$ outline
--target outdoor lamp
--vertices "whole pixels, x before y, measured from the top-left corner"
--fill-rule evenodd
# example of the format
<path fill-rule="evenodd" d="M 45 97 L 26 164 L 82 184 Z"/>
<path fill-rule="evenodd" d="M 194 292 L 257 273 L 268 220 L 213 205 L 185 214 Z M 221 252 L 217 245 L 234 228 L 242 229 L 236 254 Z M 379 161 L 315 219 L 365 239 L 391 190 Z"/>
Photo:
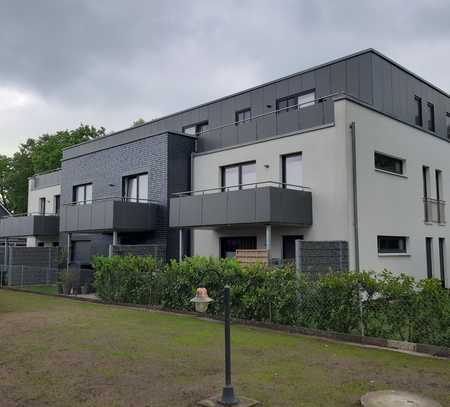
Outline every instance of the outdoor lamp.
<path fill-rule="evenodd" d="M 196 295 L 196 296 L 189 301 L 195 303 L 195 308 L 196 312 L 202 313 L 206 313 L 209 303 L 214 301 L 213 299 L 208 296 L 207 289 L 203 287 L 197 288 Z"/>

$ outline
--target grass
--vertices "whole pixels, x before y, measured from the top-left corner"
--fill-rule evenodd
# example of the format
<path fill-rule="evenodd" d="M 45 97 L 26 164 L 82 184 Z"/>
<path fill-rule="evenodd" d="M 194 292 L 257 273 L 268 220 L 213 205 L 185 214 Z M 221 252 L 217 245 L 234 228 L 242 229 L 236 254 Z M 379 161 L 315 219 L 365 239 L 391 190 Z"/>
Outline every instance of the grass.
<path fill-rule="evenodd" d="M 220 323 L 189 316 L 78 302 L 60 298 L 38 296 L 33 294 L 0 290 L 0 398 L 2 406 L 187 406 L 194 406 L 196 401 L 219 392 L 223 382 L 223 329 Z M 366 348 L 297 335 L 293 335 L 248 327 L 234 326 L 232 330 L 233 338 L 233 379 L 237 393 L 260 400 L 267 406 L 357 406 L 359 397 L 367 391 L 392 388 L 412 391 L 430 396 L 446 406 L 450 404 L 450 360 L 416 356 L 386 350 Z"/>
<path fill-rule="evenodd" d="M 27 285 L 23 286 L 24 291 L 25 290 L 37 292 L 47 294 L 57 294 L 58 292 L 57 287 L 56 285 L 52 285 L 48 284 L 50 285 Z M 16 287 L 19 288 L 21 287 Z"/>

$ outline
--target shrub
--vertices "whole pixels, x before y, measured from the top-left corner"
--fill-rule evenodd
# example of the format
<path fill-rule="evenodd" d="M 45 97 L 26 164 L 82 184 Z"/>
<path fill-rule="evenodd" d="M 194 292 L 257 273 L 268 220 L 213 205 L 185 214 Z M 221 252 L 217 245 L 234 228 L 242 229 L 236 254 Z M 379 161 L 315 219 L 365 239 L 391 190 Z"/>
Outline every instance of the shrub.
<path fill-rule="evenodd" d="M 322 274 L 304 273 L 298 278 L 292 266 L 270 267 L 261 264 L 243 265 L 233 259 L 222 259 L 210 257 L 190 257 L 164 264 L 150 257 L 105 257 L 94 258 L 95 284 L 99 297 L 109 302 L 156 304 L 169 309 L 193 310 L 190 300 L 198 287 L 207 287 L 209 296 L 216 300 L 209 305 L 208 313 L 223 314 L 223 286 L 231 286 L 232 315 L 236 318 L 249 319 L 335 331 L 450 346 L 450 293 L 441 287 L 439 280 L 425 280 L 418 282 L 408 275 L 396 275 L 386 270 L 378 274 L 371 272 L 345 272 Z"/>

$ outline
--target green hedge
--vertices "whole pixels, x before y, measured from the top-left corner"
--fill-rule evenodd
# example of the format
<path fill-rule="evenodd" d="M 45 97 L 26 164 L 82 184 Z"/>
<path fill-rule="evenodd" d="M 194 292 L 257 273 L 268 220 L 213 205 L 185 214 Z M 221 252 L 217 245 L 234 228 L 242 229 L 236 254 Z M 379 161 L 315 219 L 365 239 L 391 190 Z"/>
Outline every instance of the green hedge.
<path fill-rule="evenodd" d="M 220 314 L 223 310 L 223 287 L 226 283 L 232 287 L 232 312 L 234 317 L 343 332 L 440 345 L 450 346 L 450 292 L 442 288 L 439 280 L 431 279 L 416 281 L 407 275 L 396 275 L 388 271 L 378 274 L 370 272 L 347 272 L 324 274 L 302 274 L 300 280 L 292 267 L 267 267 L 260 264 L 243 266 L 233 259 L 194 257 L 186 258 L 180 262 L 174 261 L 164 264 L 150 257 L 98 257 L 94 259 L 95 285 L 98 294 L 104 301 L 113 302 L 160 305 L 167 309 L 193 310 L 190 300 L 194 295 L 197 287 L 206 287 L 210 296 L 215 299 L 207 311 L 213 314 Z"/>

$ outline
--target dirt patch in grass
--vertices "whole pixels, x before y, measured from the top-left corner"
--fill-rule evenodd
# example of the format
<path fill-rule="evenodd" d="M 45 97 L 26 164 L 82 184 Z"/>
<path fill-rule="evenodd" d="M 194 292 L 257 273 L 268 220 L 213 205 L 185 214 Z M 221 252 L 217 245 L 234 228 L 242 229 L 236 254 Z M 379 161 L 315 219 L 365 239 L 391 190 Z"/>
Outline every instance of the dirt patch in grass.
<path fill-rule="evenodd" d="M 201 320 L 194 317 L 75 302 L 63 299 L 0 290 L 0 406 L 11 406 L 194 406 L 198 400 L 220 392 L 223 381 L 223 331 L 220 323 Z M 367 391 L 391 388 L 418 392 L 435 398 L 445 406 L 450 404 L 450 361 L 427 357 L 418 357 L 386 350 L 364 348 L 307 337 L 246 327 L 232 328 L 233 338 L 233 378 L 237 393 L 263 401 L 265 406 L 356 406 L 360 396 Z"/>

